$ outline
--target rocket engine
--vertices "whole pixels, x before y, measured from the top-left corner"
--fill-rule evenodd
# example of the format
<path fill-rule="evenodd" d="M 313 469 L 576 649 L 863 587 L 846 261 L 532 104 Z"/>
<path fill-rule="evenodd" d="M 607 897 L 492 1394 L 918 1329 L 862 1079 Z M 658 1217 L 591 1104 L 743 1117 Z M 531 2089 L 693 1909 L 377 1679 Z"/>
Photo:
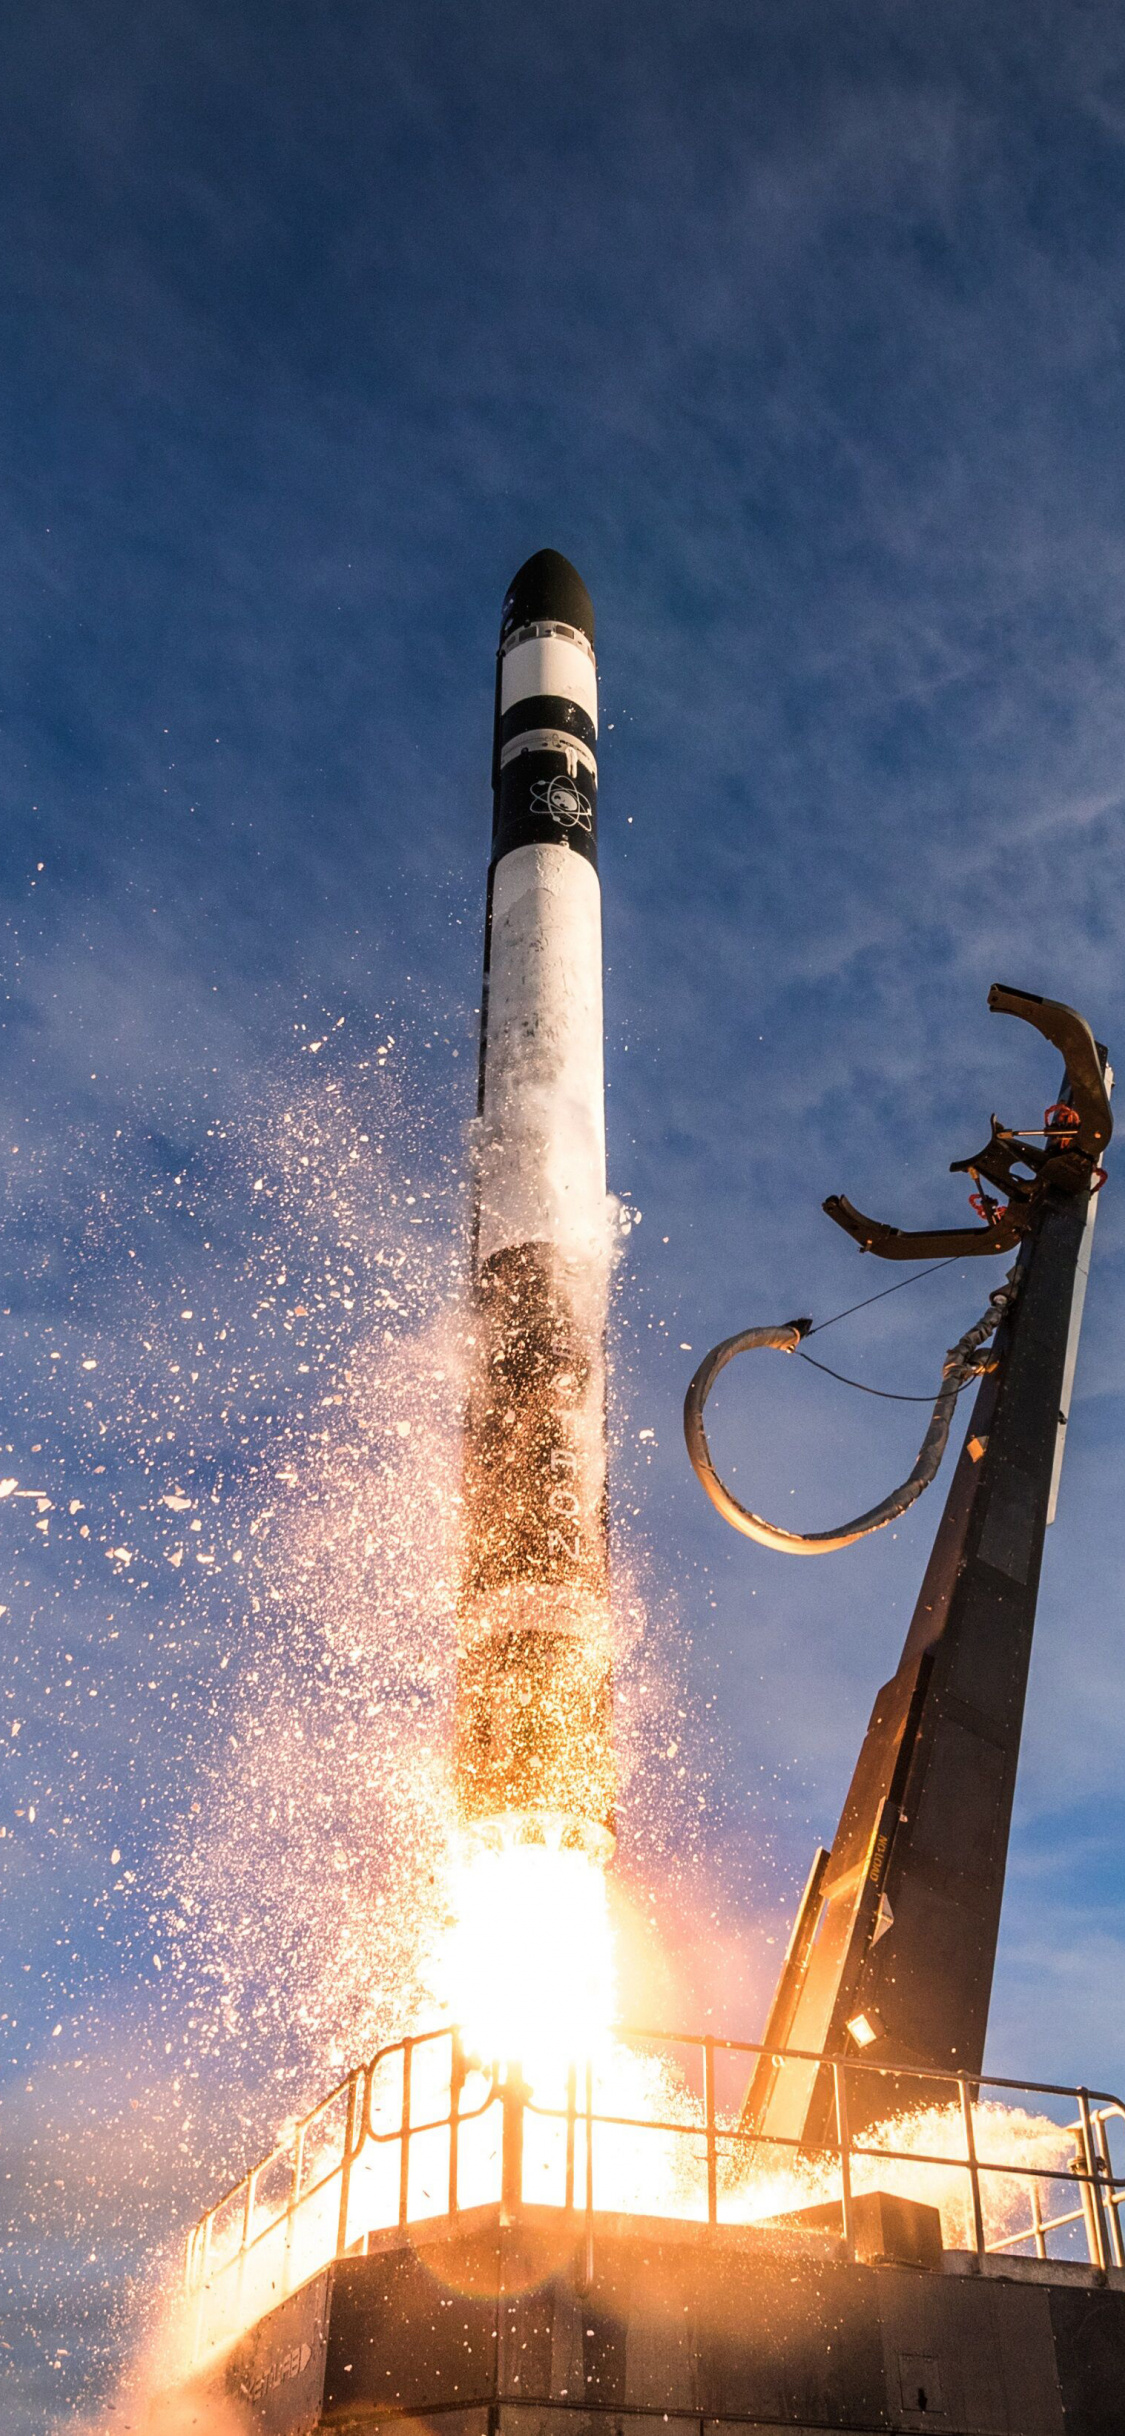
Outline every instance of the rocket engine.
<path fill-rule="evenodd" d="M 575 569 L 554 551 L 540 551 L 519 570 L 504 601 L 498 655 L 493 761 L 494 817 L 487 900 L 473 1209 L 471 1370 L 465 1437 L 456 1764 L 461 1825 L 482 1842 L 541 1842 L 606 1860 L 614 1843 L 606 1493 L 605 1342 L 609 1255 L 605 1160 L 601 913 L 597 860 L 597 688 L 592 603 Z"/>

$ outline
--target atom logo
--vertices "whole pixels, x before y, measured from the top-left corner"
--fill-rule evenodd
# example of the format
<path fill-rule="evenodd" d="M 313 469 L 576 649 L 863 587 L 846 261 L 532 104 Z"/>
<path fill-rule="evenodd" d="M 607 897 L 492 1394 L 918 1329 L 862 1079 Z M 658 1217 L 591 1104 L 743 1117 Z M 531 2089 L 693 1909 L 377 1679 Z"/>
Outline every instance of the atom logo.
<path fill-rule="evenodd" d="M 565 829 L 580 829 L 592 835 L 593 817 L 591 804 L 569 777 L 558 775 L 549 778 L 533 781 L 530 807 L 533 813 L 545 814 Z"/>

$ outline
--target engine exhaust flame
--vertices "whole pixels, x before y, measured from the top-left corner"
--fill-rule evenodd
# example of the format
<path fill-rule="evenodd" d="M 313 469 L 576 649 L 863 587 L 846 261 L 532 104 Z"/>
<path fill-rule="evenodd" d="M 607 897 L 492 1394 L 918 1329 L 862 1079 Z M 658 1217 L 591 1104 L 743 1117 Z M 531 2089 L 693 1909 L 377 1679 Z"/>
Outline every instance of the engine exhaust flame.
<path fill-rule="evenodd" d="M 538 2089 L 572 2064 L 606 2055 L 615 2011 L 615 1971 L 607 1885 L 602 1864 L 583 1850 L 527 1841 L 518 1821 L 491 1846 L 464 1841 L 452 1873 L 453 1922 L 442 1959 L 449 2013 L 460 2023 L 468 2049 L 485 2060 L 518 2061 L 528 2085 Z"/>

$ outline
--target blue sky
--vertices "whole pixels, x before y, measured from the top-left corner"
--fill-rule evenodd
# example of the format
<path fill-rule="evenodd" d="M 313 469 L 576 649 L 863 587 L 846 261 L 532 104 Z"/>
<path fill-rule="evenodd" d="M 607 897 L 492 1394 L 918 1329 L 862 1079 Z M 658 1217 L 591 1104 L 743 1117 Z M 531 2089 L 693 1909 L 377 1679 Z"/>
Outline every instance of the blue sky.
<path fill-rule="evenodd" d="M 9 15 L 2 87 L 4 1016 L 0 1096 L 6 1171 L 5 1464 L 53 1505 L 4 1504 L 6 1917 L 5 2116 L 19 2234 L 3 2338 L 14 2346 L 12 2436 L 88 2397 L 131 2337 L 104 2300 L 249 2157 L 323 2068 L 323 2020 L 277 2041 L 279 1986 L 256 1951 L 257 2029 L 197 2042 L 215 1950 L 166 1936 L 168 1886 L 197 1819 L 238 1845 L 238 1723 L 295 1679 L 317 1714 L 317 1633 L 283 1599 L 263 1638 L 222 1552 L 313 1427 L 300 1396 L 363 1358 L 389 1246 L 409 1242 L 394 1325 L 424 1331 L 448 1296 L 480 957 L 492 659 L 500 598 L 515 566 L 545 543 L 575 559 L 599 612 L 611 1179 L 640 1212 L 618 1275 L 616 1456 L 621 1562 L 645 1574 L 655 1665 L 687 1686 L 706 1801 L 634 1790 L 627 1865 L 660 1895 L 676 1844 L 696 1926 L 681 1937 L 677 1999 L 752 2033 L 813 1844 L 831 1832 L 873 1691 L 893 1667 L 938 1511 L 931 1498 L 889 1539 L 800 1566 L 725 1534 L 687 1475 L 678 1416 L 691 1355 L 740 1324 L 837 1310 L 880 1282 L 818 1213 L 833 1188 L 905 1224 L 962 1215 L 948 1160 L 978 1145 L 991 1107 L 1027 1121 L 1054 1092 L 1051 1058 L 984 1008 L 995 977 L 1074 1000 L 1123 1053 L 1125 13 L 1117 6 L 761 0 L 531 12 L 513 5 L 46 2 Z M 1044 1575 L 991 2039 L 995 2068 L 1121 2086 L 1121 1717 L 1123 1233 L 1113 1183 L 1103 1199 L 1064 1490 Z M 764 1506 L 826 1524 L 903 1476 L 916 1418 L 780 1364 L 727 1390 L 716 1441 Z M 836 1331 L 832 1359 L 882 1385 L 921 1390 L 981 1299 L 981 1270 L 926 1282 Z M 271 1301 L 280 1259 L 324 1293 L 298 1368 Z M 181 1492 L 217 1533 L 215 1572 L 169 1564 Z M 395 1178 L 342 1207 L 331 1180 L 365 1130 Z M 237 1347 L 245 1424 L 224 1420 L 222 1364 Z M 346 1733 L 355 1687 L 334 1676 L 319 1712 Z"/>

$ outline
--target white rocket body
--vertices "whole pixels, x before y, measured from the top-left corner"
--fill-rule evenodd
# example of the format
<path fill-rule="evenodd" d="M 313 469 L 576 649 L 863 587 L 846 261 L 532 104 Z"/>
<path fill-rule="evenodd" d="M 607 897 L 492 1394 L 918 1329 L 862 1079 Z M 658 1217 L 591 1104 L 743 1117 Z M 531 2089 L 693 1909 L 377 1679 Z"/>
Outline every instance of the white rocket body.
<path fill-rule="evenodd" d="M 493 886 L 488 1031 L 479 1169 L 478 1257 L 483 1261 L 509 1246 L 539 1241 L 553 1244 L 561 1258 L 596 1263 L 604 1252 L 606 1208 L 600 886 L 595 868 L 561 844 L 526 844 L 509 853 L 497 866 Z"/>
<path fill-rule="evenodd" d="M 493 833 L 482 1024 L 473 1278 L 474 1358 L 466 1435 L 458 1774 L 463 1818 L 483 1831 L 538 1837 L 604 1852 L 612 1840 L 604 1356 L 609 1240 L 606 1197 L 600 885 L 596 868 L 597 700 L 592 611 L 583 585 L 564 559 L 545 551 L 520 571 L 506 601 L 498 670 Z"/>

